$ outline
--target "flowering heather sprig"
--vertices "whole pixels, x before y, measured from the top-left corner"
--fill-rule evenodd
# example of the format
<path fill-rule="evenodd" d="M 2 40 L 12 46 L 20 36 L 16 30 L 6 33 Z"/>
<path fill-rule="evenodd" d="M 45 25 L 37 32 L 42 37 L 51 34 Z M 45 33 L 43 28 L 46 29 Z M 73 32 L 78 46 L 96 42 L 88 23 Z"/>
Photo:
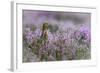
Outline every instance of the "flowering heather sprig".
<path fill-rule="evenodd" d="M 81 26 L 83 27 L 80 27 L 80 29 L 75 31 L 73 35 L 76 40 L 80 41 L 89 42 L 91 39 L 91 33 L 89 28 L 85 26 Z"/>
<path fill-rule="evenodd" d="M 89 41 L 91 40 L 91 28 L 90 28 L 87 26 L 83 26 L 79 29 L 81 33 L 83 33 L 85 39 Z"/>
<path fill-rule="evenodd" d="M 81 26 L 80 28 L 76 30 L 74 29 L 66 29 L 66 31 L 62 32 L 64 31 L 58 31 L 54 33 L 51 33 L 48 29 L 48 31 L 44 29 L 44 32 L 43 33 L 42 30 L 38 28 L 37 29 L 33 31 L 29 28 L 26 28 L 25 32 L 24 33 L 24 34 L 26 38 L 27 39 L 23 41 L 26 41 L 28 44 L 29 45 L 31 46 L 27 48 L 31 48 L 33 51 L 32 50 L 33 54 L 37 57 L 36 61 L 38 58 L 38 61 L 50 61 L 65 60 L 70 60 L 81 59 L 86 58 L 88 57 L 84 57 L 84 56 L 80 54 L 82 53 L 86 55 L 88 53 L 86 52 L 88 47 L 89 49 L 91 48 L 87 46 L 90 46 L 90 42 L 91 38 L 90 28 L 87 27 L 89 26 Z M 45 41 L 45 32 L 46 32 L 47 38 Z M 44 36 L 42 37 L 41 38 L 42 32 L 43 34 Z"/>

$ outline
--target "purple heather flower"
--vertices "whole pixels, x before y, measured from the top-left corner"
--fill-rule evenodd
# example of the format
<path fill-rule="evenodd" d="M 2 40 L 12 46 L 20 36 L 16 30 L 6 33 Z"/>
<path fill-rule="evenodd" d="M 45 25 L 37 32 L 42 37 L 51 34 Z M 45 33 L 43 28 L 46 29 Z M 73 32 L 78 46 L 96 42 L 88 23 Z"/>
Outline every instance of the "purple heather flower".
<path fill-rule="evenodd" d="M 61 52 L 62 56 L 65 54 L 65 48 L 61 48 Z"/>
<path fill-rule="evenodd" d="M 77 30 L 76 30 L 73 35 L 73 36 L 76 40 L 80 40 L 81 38 L 81 32 Z"/>
<path fill-rule="evenodd" d="M 87 26 L 83 26 L 79 29 L 80 31 L 83 35 L 85 39 L 89 41 L 91 38 L 91 29 Z"/>
<path fill-rule="evenodd" d="M 33 40 L 34 35 L 32 31 L 29 30 L 31 29 L 27 29 L 25 33 L 26 37 L 27 43 L 31 44 L 32 42 L 32 38 Z"/>
<path fill-rule="evenodd" d="M 82 26 L 81 28 L 80 26 L 80 29 L 75 31 L 73 36 L 76 38 L 74 39 L 81 40 L 79 39 L 84 40 L 88 40 L 89 41 L 91 36 L 90 29 L 87 25 L 87 28 L 86 26 Z"/>
<path fill-rule="evenodd" d="M 54 39 L 53 34 L 50 32 L 48 32 L 48 38 L 49 42 L 53 41 Z"/>
<path fill-rule="evenodd" d="M 40 37 L 42 33 L 43 32 L 39 29 L 36 29 L 34 32 L 34 36 L 36 37 Z"/>

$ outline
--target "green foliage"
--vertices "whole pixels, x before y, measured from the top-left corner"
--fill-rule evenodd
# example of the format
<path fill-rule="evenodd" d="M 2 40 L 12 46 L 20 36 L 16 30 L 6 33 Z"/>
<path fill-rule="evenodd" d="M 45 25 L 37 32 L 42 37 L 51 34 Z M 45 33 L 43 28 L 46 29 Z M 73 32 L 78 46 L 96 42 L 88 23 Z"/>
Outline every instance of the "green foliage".
<path fill-rule="evenodd" d="M 45 30 L 48 29 L 48 23 L 44 23 L 42 29 L 43 32 Z"/>
<path fill-rule="evenodd" d="M 87 50 L 88 49 L 78 48 L 76 51 L 76 59 L 85 59 L 86 58 Z"/>
<path fill-rule="evenodd" d="M 61 52 L 57 50 L 56 51 L 56 58 L 58 61 L 62 59 Z"/>
<path fill-rule="evenodd" d="M 58 30 L 58 26 L 56 25 L 49 25 L 48 27 L 50 31 L 51 33 L 52 31 L 52 33 L 57 31 Z"/>
<path fill-rule="evenodd" d="M 32 32 L 33 31 L 37 30 L 36 29 L 36 28 L 33 24 L 31 27 Z"/>
<path fill-rule="evenodd" d="M 69 50 L 66 51 L 66 56 L 68 60 L 73 60 L 73 53 Z"/>

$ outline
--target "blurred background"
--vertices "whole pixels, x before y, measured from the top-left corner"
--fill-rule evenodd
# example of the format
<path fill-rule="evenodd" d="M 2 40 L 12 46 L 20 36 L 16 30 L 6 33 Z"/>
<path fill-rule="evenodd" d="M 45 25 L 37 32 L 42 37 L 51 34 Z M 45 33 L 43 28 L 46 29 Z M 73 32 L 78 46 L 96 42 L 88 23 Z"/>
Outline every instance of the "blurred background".
<path fill-rule="evenodd" d="M 59 12 L 53 11 L 43 11 L 29 10 L 23 10 L 23 27 L 30 27 L 34 25 L 37 29 L 39 27 L 40 28 L 41 27 L 44 22 L 45 24 L 45 22 L 49 24 L 49 27 L 52 27 L 51 30 L 55 29 L 53 30 L 55 30 L 59 28 L 59 29 L 64 31 L 65 30 L 67 29 L 65 28 L 70 28 L 70 27 L 75 29 L 76 28 L 77 28 L 83 25 L 88 25 L 86 26 L 90 27 L 91 18 L 91 14 L 90 13 L 86 13 L 72 12 L 63 12 L 57 11 Z"/>

